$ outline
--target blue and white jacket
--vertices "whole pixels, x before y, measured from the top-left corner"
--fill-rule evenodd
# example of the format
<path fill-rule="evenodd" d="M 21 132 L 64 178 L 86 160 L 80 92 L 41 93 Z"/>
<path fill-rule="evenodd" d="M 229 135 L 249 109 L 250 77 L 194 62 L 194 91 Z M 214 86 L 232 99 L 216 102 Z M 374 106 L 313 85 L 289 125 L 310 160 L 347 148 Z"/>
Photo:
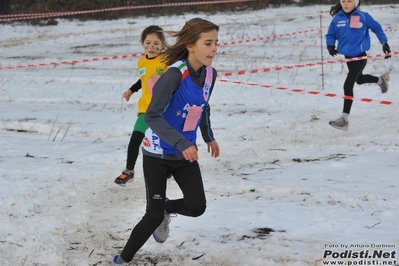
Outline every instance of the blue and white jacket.
<path fill-rule="evenodd" d="M 205 66 L 196 71 L 189 65 L 188 61 L 182 60 L 170 66 L 168 70 L 161 76 L 154 86 L 152 99 L 145 116 L 145 120 L 149 127 L 146 131 L 143 141 L 143 154 L 149 156 L 171 160 L 180 160 L 184 158 L 182 151 L 191 146 L 196 144 L 197 132 L 197 128 L 200 127 L 203 138 L 205 142 L 211 142 L 215 140 L 212 132 L 210 118 L 210 108 L 208 102 L 213 89 L 217 73 L 211 66 L 212 79 L 206 83 L 207 69 Z M 194 130 L 186 131 L 183 130 L 188 112 L 188 108 L 194 106 L 202 108 L 202 112 L 196 125 Z"/>
<path fill-rule="evenodd" d="M 380 24 L 375 20 L 367 12 L 363 12 L 356 9 L 350 14 L 346 14 L 342 9 L 335 15 L 330 24 L 330 26 L 326 35 L 326 43 L 327 47 L 332 45 L 336 46 L 336 42 L 338 41 L 337 52 L 348 57 L 356 57 L 369 50 L 371 46 L 369 31 L 370 29 L 377 37 L 381 44 L 387 42 L 387 38 Z"/>

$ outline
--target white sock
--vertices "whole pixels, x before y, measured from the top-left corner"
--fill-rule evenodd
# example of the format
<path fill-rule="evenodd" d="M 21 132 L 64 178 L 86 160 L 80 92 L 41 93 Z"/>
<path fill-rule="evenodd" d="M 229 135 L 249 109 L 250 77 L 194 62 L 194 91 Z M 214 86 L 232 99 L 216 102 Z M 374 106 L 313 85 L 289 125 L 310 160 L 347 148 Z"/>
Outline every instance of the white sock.
<path fill-rule="evenodd" d="M 381 85 L 383 81 L 381 76 L 380 76 L 378 81 L 377 84 L 380 85 Z"/>
<path fill-rule="evenodd" d="M 349 114 L 347 113 L 342 113 L 342 118 L 344 118 L 346 122 L 348 122 Z"/>

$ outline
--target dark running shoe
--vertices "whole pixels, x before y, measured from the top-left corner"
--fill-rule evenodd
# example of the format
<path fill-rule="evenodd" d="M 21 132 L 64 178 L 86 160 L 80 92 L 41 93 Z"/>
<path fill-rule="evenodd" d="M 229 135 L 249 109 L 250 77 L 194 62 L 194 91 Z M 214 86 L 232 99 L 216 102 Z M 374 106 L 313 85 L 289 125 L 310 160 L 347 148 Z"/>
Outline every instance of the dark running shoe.
<path fill-rule="evenodd" d="M 126 169 L 126 170 L 122 172 L 120 176 L 115 179 L 115 183 L 124 186 L 130 179 L 131 181 L 134 177 L 134 170 L 130 170 Z"/>

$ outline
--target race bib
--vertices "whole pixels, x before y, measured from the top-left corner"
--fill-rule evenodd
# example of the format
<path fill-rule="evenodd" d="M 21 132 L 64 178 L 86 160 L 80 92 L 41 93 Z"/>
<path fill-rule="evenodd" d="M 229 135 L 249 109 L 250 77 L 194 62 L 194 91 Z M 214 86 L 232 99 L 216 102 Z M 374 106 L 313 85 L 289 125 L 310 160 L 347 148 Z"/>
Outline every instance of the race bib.
<path fill-rule="evenodd" d="M 351 16 L 350 23 L 350 28 L 359 28 L 360 22 L 360 16 Z"/>
<path fill-rule="evenodd" d="M 188 113 L 186 117 L 183 129 L 183 132 L 195 130 L 202 113 L 202 108 L 199 106 L 193 106 L 188 108 Z"/>

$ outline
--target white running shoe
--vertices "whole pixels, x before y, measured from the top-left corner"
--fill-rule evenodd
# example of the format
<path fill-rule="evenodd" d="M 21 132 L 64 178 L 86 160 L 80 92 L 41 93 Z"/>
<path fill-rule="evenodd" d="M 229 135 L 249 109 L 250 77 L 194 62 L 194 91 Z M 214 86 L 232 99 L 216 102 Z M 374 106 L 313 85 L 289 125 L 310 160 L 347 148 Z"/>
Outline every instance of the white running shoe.
<path fill-rule="evenodd" d="M 169 231 L 170 215 L 165 213 L 164 218 L 162 222 L 157 229 L 153 232 L 153 236 L 155 240 L 159 243 L 162 243 L 166 241 L 169 235 Z"/>
<path fill-rule="evenodd" d="M 348 126 L 349 122 L 347 121 L 342 117 L 338 118 L 337 120 L 331 121 L 329 123 L 331 126 L 337 129 L 344 130 L 344 131 L 348 131 Z"/>
<path fill-rule="evenodd" d="M 169 235 L 169 231 L 170 215 L 165 210 L 164 214 L 164 218 L 162 222 L 157 229 L 153 232 L 153 236 L 155 240 L 159 243 L 162 243 L 166 241 Z M 165 203 L 169 200 L 166 196 Z"/>
<path fill-rule="evenodd" d="M 388 72 L 380 76 L 380 77 L 382 81 L 382 83 L 378 86 L 380 86 L 381 90 L 382 93 L 386 93 L 389 89 L 389 85 L 390 75 Z"/>

